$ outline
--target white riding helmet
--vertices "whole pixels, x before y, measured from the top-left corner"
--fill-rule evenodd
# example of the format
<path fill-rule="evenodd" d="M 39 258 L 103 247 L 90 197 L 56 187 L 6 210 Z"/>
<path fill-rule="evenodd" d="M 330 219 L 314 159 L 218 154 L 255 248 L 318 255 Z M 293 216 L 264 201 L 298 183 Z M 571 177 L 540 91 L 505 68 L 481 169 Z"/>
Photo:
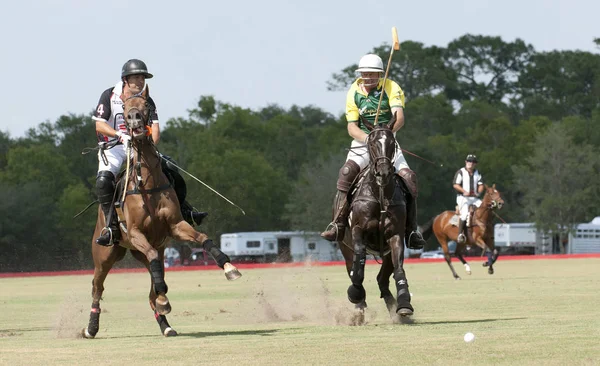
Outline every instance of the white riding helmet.
<path fill-rule="evenodd" d="M 367 54 L 360 58 L 359 66 L 356 72 L 379 72 L 383 73 L 384 72 L 382 59 L 378 55 L 374 54 Z"/>

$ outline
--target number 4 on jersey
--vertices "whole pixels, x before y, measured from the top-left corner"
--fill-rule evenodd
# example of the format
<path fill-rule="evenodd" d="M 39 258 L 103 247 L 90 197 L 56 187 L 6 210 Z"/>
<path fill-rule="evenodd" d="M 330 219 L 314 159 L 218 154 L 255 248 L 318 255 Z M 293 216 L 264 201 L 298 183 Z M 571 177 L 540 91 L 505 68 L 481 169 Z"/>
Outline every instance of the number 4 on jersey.
<path fill-rule="evenodd" d="M 103 104 L 99 104 L 96 113 L 97 111 L 97 116 L 101 117 L 104 113 L 104 106 Z"/>

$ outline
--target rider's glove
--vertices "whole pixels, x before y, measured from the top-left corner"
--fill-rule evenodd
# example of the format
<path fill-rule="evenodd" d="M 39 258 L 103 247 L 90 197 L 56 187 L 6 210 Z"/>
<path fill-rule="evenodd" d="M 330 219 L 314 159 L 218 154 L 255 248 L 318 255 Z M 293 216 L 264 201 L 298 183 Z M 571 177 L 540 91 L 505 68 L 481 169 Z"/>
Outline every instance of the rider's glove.
<path fill-rule="evenodd" d="M 121 142 L 126 145 L 130 140 L 131 142 L 131 136 L 128 135 L 119 130 L 118 130 L 115 135 L 119 140 Z"/>

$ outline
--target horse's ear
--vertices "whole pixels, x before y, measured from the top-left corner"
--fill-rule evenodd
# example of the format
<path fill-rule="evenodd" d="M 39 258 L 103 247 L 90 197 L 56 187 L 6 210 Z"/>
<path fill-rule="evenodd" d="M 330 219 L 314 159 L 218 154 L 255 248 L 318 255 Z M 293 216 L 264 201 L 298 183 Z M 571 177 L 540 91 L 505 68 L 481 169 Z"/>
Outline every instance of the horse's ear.
<path fill-rule="evenodd" d="M 360 117 L 361 121 L 369 131 L 372 131 L 374 128 L 373 124 L 372 124 L 369 122 L 361 115 Z"/>
<path fill-rule="evenodd" d="M 496 189 L 496 184 L 494 183 L 492 187 L 495 191 Z"/>
<path fill-rule="evenodd" d="M 393 127 L 397 120 L 397 111 L 393 113 L 392 117 L 389 122 L 388 121 L 387 127 L 393 130 Z"/>
<path fill-rule="evenodd" d="M 142 89 L 142 94 L 141 96 L 145 99 L 147 99 L 149 95 L 149 85 L 146 84 L 143 90 Z"/>

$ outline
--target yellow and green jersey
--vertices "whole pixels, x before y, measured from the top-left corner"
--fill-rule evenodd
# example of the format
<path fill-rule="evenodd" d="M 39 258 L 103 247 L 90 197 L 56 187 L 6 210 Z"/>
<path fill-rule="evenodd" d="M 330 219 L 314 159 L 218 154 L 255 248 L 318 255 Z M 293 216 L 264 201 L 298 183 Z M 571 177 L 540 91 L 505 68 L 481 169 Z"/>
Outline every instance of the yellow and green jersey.
<path fill-rule="evenodd" d="M 381 105 L 378 119 L 378 123 L 388 123 L 392 117 L 391 109 L 394 107 L 400 107 L 404 108 L 405 102 L 405 97 L 403 91 L 397 83 L 391 80 L 386 80 L 385 88 L 382 88 L 383 80 L 380 80 L 378 86 L 367 95 L 361 90 L 362 79 L 358 78 L 352 85 L 347 93 L 346 106 L 346 117 L 348 123 L 358 122 L 359 127 L 368 134 L 368 130 L 360 121 L 360 116 L 362 116 L 371 123 L 374 123 L 377 109 L 382 89 L 385 89 Z"/>

